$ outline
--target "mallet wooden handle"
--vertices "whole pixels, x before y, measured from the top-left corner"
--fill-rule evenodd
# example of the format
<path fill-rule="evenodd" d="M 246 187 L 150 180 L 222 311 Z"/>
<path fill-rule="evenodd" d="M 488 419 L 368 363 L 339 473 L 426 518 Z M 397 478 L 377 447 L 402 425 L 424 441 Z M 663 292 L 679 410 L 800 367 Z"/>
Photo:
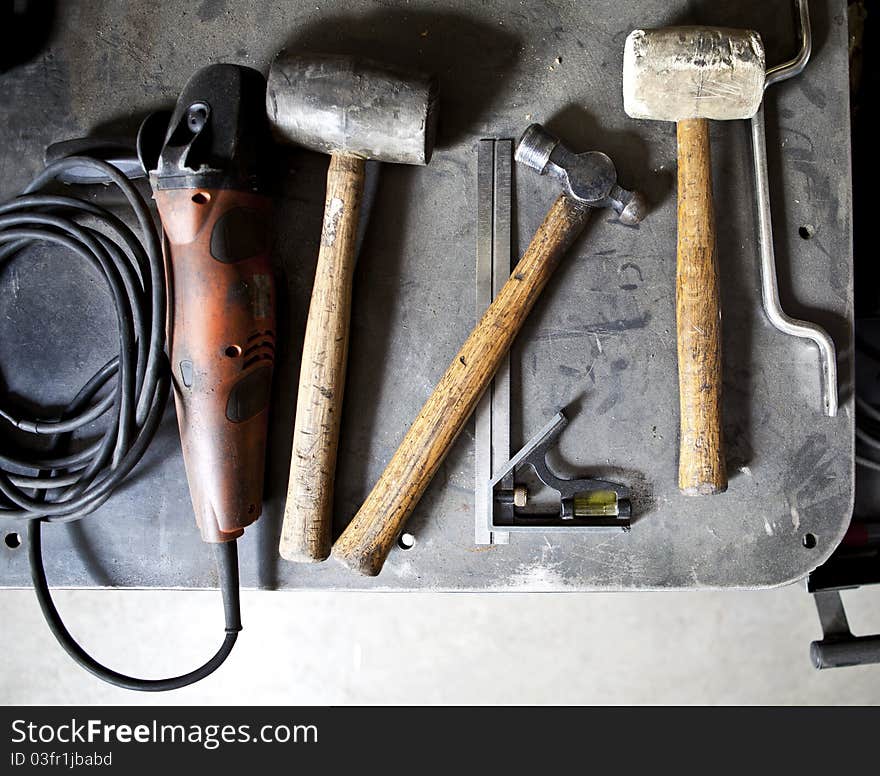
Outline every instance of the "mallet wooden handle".
<path fill-rule="evenodd" d="M 330 554 L 334 480 L 345 379 L 358 218 L 364 183 L 364 159 L 333 154 L 329 165 L 323 225 L 315 278 L 304 339 L 292 448 L 290 475 L 279 549 L 281 556 L 290 561 L 312 562 L 326 559 Z"/>
<path fill-rule="evenodd" d="M 590 210 L 563 195 L 557 199 L 510 277 L 474 329 L 418 415 L 381 477 L 352 521 L 336 542 L 333 549 L 334 556 L 351 569 L 370 576 L 378 574 L 398 535 L 470 416 L 563 254 L 586 224 Z"/>
<path fill-rule="evenodd" d="M 676 294 L 680 421 L 679 489 L 686 495 L 707 495 L 724 492 L 727 487 L 721 417 L 721 324 L 708 124 L 707 119 L 687 119 L 677 123 L 678 157 L 678 241 Z"/>

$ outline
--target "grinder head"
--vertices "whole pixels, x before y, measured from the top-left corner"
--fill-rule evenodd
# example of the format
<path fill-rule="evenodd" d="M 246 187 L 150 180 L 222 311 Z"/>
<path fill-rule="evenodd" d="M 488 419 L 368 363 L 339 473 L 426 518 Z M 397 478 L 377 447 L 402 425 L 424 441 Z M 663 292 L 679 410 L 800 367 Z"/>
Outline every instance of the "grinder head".
<path fill-rule="evenodd" d="M 437 82 L 432 76 L 404 71 L 370 61 L 335 55 L 289 55 L 282 51 L 273 62 L 269 70 L 266 101 L 269 118 L 277 137 L 315 151 L 349 155 L 386 162 L 424 165 L 430 161 L 435 139 L 437 115 Z"/>
<path fill-rule="evenodd" d="M 755 31 L 692 26 L 647 30 L 634 30 L 626 39 L 624 52 L 623 79 L 624 110 L 633 118 L 673 121 L 695 118 L 725 120 L 749 118 L 756 113 L 763 95 L 765 72 L 765 52 L 760 36 Z"/>

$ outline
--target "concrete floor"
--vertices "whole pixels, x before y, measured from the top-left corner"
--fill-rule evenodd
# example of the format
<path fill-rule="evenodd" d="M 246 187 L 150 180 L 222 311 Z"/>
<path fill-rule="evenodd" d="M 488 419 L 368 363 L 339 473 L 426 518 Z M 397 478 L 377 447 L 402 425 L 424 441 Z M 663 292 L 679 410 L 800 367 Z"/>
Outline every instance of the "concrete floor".
<path fill-rule="evenodd" d="M 226 665 L 201 684 L 170 694 L 147 696 L 110 688 L 75 667 L 50 636 L 31 591 L 0 591 L 0 653 L 0 703 L 249 704 L 871 704 L 880 703 L 880 666 L 814 672 L 808 660 L 808 643 L 820 634 L 812 600 L 800 586 L 757 592 L 630 594 L 412 594 L 246 593 L 242 604 L 246 628 Z M 71 628 L 94 655 L 120 670 L 155 676 L 188 670 L 212 651 L 220 636 L 221 614 L 217 594 L 208 592 L 58 591 L 58 605 Z M 880 632 L 880 589 L 847 592 L 844 597 L 855 633 Z"/>

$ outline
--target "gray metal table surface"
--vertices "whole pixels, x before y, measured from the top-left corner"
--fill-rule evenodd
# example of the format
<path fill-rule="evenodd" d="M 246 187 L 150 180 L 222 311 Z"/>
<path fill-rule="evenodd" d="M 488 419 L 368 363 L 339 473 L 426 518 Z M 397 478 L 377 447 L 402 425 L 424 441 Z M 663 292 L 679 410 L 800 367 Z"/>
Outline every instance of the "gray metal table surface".
<path fill-rule="evenodd" d="M 762 587 L 798 580 L 830 554 L 849 522 L 853 491 L 851 202 L 846 2 L 812 1 L 814 54 L 804 74 L 768 92 L 766 104 L 774 219 L 783 305 L 793 314 L 823 323 L 838 344 L 842 407 L 836 419 L 821 415 L 817 353 L 810 343 L 785 337 L 770 326 L 761 309 L 757 236 L 748 122 L 711 124 L 724 326 L 724 410 L 731 487 L 722 497 L 685 498 L 676 491 L 678 416 L 674 309 L 676 213 L 674 124 L 630 120 L 622 111 L 621 72 L 624 36 L 633 28 L 690 22 L 754 27 L 764 35 L 769 64 L 789 58 L 796 49 L 794 6 L 788 2 L 502 2 L 274 2 L 223 0 L 128 3 L 107 1 L 58 3 L 49 44 L 31 61 L 0 74 L 0 194 L 11 197 L 37 173 L 47 143 L 92 132 L 132 129 L 148 110 L 172 103 L 190 74 L 209 61 L 234 61 L 263 69 L 282 46 L 357 53 L 438 73 L 441 91 L 441 128 L 434 160 L 425 168 L 385 165 L 357 272 L 336 492 L 337 532 L 352 517 L 474 323 L 477 144 L 482 137 L 516 137 L 531 121 L 542 121 L 576 150 L 602 149 L 615 159 L 623 184 L 644 190 L 654 210 L 637 229 L 624 229 L 597 216 L 552 279 L 512 351 L 512 448 L 516 450 L 562 406 L 579 408 L 561 440 L 557 465 L 624 482 L 636 492 L 636 521 L 630 533 L 513 535 L 509 545 L 474 545 L 473 425 L 467 426 L 408 525 L 414 545 L 394 550 L 378 578 L 357 577 L 334 561 L 310 566 L 287 564 L 276 555 L 288 468 L 299 354 L 320 232 L 326 157 L 293 150 L 279 156 L 275 257 L 281 281 L 280 340 L 264 515 L 240 542 L 243 586 L 280 589 L 577 590 Z M 54 586 L 208 587 L 216 585 L 211 552 L 200 542 L 191 511 L 172 406 L 156 439 L 127 484 L 94 517 L 44 531 L 48 576 Z M 114 349 L 114 313 L 99 279 L 69 257 L 35 249 L 0 268 L 0 366 L 7 393 L 42 405 L 64 403 Z M 548 181 L 527 170 L 515 170 L 513 253 L 519 256 L 555 195 Z M 26 552 L 1 545 L 0 586 L 28 586 Z"/>

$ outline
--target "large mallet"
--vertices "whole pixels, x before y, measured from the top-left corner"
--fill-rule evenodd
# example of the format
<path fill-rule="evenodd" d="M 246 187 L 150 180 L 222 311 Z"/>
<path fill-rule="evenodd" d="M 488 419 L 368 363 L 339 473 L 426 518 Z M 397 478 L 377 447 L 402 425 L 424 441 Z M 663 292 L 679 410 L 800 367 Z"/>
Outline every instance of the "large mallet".
<path fill-rule="evenodd" d="M 680 413 L 679 489 L 686 495 L 721 494 L 727 487 L 721 417 L 721 320 L 708 125 L 708 119 L 726 120 L 750 118 L 757 111 L 763 94 L 765 71 L 764 47 L 758 34 L 753 31 L 702 27 L 681 27 L 652 30 L 634 30 L 627 38 L 624 51 L 623 92 L 625 113 L 634 118 L 677 121 L 678 161 L 678 238 L 676 300 Z"/>
<path fill-rule="evenodd" d="M 345 375 L 359 211 L 364 189 L 365 159 L 421 165 L 429 162 L 435 140 L 437 91 L 435 79 L 362 60 L 338 56 L 294 56 L 281 53 L 270 66 L 267 89 L 267 110 L 277 137 L 307 148 L 330 154 L 322 234 L 303 347 L 291 457 L 290 476 L 279 550 L 284 559 L 307 562 L 324 560 L 330 552 L 334 482 Z"/>

